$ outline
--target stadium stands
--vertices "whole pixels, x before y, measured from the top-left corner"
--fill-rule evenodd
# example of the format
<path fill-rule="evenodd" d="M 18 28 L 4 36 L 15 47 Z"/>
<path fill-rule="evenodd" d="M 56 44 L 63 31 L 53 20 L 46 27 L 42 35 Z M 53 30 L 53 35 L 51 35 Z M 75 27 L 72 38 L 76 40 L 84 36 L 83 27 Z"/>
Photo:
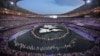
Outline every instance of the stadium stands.
<path fill-rule="evenodd" d="M 16 3 L 21 0 L 16 0 L 12 1 L 16 4 L 14 6 L 10 7 L 6 5 L 8 1 L 9 0 L 0 0 L 0 56 L 99 56 L 100 54 L 100 5 L 99 0 L 93 0 L 93 3 L 91 5 L 87 4 L 83 5 L 80 7 L 68 13 L 63 14 L 59 15 L 57 15 L 57 18 L 49 17 L 53 15 L 39 15 L 26 10 L 17 6 Z M 64 38 L 59 39 L 49 40 L 42 40 L 38 38 L 34 37 L 34 33 L 33 35 L 29 33 L 33 33 L 30 31 L 27 33 L 26 31 L 26 33 L 15 38 L 10 41 L 11 37 L 22 31 L 27 30 L 31 30 L 36 28 L 40 26 L 41 25 L 53 25 L 51 24 L 58 25 L 63 25 L 69 28 L 71 32 L 70 33 L 69 36 L 67 36 L 63 39 Z M 27 48 L 24 50 L 20 49 L 20 45 L 19 47 L 13 46 L 15 45 L 14 40 L 16 40 L 16 38 L 18 38 L 23 41 L 19 41 L 19 42 L 27 44 L 31 44 L 31 42 L 34 47 L 38 47 L 39 51 L 38 52 L 35 48 L 34 50 L 29 52 L 30 51 L 26 50 Z M 69 39 L 75 39 L 73 38 L 78 38 L 79 42 L 78 41 L 76 42 L 81 43 L 78 45 L 77 43 L 78 48 L 79 46 L 81 47 L 76 49 L 75 48 L 71 50 L 75 50 L 75 51 L 70 51 L 71 49 L 67 50 L 67 49 L 62 50 L 61 48 L 64 44 L 65 45 L 64 47 L 68 46 L 68 44 L 71 40 L 69 42 Z M 56 49 L 60 49 L 59 51 L 55 50 L 50 50 L 51 46 Z M 86 50 L 82 47 L 89 47 L 90 45 L 90 48 L 86 49 Z M 51 34 L 54 36 L 57 34 L 55 33 L 56 34 Z M 67 38 L 67 37 L 71 36 L 71 38 Z M 48 47 L 49 51 L 48 51 L 46 47 Z M 84 44 L 83 45 L 85 46 L 80 46 L 80 45 Z M 71 34 L 75 35 L 74 36 L 70 35 Z M 76 51 L 77 50 L 79 50 L 80 49 L 81 51 Z M 44 37 L 47 37 L 45 34 Z M 29 41 L 27 40 L 32 39 Z M 92 43 L 93 45 L 90 44 Z M 84 51 L 83 51 L 81 50 L 85 50 Z M 91 16 L 88 16 L 89 15 Z M 80 17 L 81 16 L 83 17 Z M 77 33 L 78 32 L 80 33 Z M 85 34 L 87 35 L 84 35 Z M 42 48 L 43 47 L 45 48 Z M 42 50 L 44 51 L 41 51 Z"/>

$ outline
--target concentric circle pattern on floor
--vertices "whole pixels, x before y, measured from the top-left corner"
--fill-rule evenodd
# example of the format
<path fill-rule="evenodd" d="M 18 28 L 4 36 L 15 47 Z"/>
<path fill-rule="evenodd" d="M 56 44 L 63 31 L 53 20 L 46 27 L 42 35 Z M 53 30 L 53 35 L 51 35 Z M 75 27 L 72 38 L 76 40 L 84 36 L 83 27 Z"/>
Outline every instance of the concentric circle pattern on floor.
<path fill-rule="evenodd" d="M 0 0 L 0 56 L 100 56 L 100 0 Z M 31 11 L 28 11 L 29 10 Z"/>
<path fill-rule="evenodd" d="M 76 51 L 78 52 L 87 50 L 93 47 L 94 46 L 94 42 L 87 39 L 86 39 L 80 35 L 69 29 L 67 29 L 67 26 L 63 26 L 59 25 L 57 23 L 55 24 L 40 25 L 37 27 L 35 27 L 35 31 L 32 29 L 28 31 L 21 35 L 20 35 L 9 41 L 9 46 L 10 48 L 18 50 L 31 52 L 44 53 L 44 52 L 49 53 L 49 52 L 52 53 L 60 53 L 58 52 L 62 53 L 67 52 L 72 52 Z M 20 33 L 19 31 L 17 34 Z M 34 33 L 34 34 L 32 33 L 33 31 Z"/>
<path fill-rule="evenodd" d="M 64 38 L 68 33 L 69 35 L 69 29 L 63 25 L 51 24 L 53 25 L 47 24 L 48 25 L 45 24 L 43 25 L 41 25 L 35 28 L 34 30 L 34 27 L 32 31 L 31 31 L 33 35 L 37 38 L 47 40 L 51 40 Z"/>

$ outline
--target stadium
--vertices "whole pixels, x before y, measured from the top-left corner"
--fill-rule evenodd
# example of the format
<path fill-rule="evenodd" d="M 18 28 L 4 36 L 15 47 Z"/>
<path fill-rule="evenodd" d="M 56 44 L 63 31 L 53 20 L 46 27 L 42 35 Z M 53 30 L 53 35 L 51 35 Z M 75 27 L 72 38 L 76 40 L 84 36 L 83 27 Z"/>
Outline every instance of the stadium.
<path fill-rule="evenodd" d="M 64 11 L 64 13 L 58 13 L 60 10 L 56 10 L 58 11 L 57 13 L 53 13 L 56 11 L 55 9 L 52 14 L 50 10 L 50 13 L 40 13 L 40 14 L 22 7 L 18 5 L 19 2 L 25 0 L 0 0 L 0 56 L 99 56 L 100 54 L 100 0 L 82 0 L 80 1 L 84 4 L 78 6 L 77 8 L 71 9 L 71 11 L 66 12 Z M 66 0 L 56 0 L 58 1 L 54 0 L 58 3 L 61 3 L 60 8 L 61 8 L 69 4 L 66 4 L 66 2 L 71 3 Z M 39 10 L 43 11 L 42 8 Z M 39 9 L 41 7 L 40 5 Z M 66 7 L 69 8 L 71 7 Z M 66 8 L 63 9 L 65 10 Z M 71 0 L 73 1 L 75 0 Z M 50 2 L 49 0 L 48 2 Z M 45 9 L 44 11 L 46 11 Z M 35 4 L 35 1 L 34 2 Z M 62 1 L 64 2 L 61 2 Z"/>

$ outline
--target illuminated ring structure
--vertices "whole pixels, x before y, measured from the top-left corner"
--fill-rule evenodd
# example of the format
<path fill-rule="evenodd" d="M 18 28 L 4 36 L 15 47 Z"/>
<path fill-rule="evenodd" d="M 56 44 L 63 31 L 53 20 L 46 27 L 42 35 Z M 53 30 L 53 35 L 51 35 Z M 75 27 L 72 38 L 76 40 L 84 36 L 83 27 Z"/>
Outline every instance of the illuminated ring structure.
<path fill-rule="evenodd" d="M 55 40 L 55 39 L 60 39 L 66 37 L 66 35 L 68 35 L 69 34 L 69 29 L 65 25 L 58 25 L 58 24 L 54 24 L 54 26 L 57 26 L 57 27 L 62 27 L 64 31 L 64 33 L 63 34 L 61 34 L 61 36 L 58 36 L 58 37 L 52 37 L 52 38 L 48 38 L 48 37 L 46 38 L 45 37 L 42 37 L 38 35 L 35 32 L 37 28 L 39 29 L 39 27 L 46 25 L 46 24 L 39 25 L 38 27 L 35 28 L 33 28 L 31 32 L 32 34 L 35 38 L 42 39 L 42 40 Z M 52 26 L 53 24 L 51 24 Z M 54 35 L 55 35 L 56 33 Z M 48 25 L 48 24 L 47 25 Z M 49 33 L 48 34 L 49 34 Z M 57 36 L 57 35 L 56 36 Z"/>

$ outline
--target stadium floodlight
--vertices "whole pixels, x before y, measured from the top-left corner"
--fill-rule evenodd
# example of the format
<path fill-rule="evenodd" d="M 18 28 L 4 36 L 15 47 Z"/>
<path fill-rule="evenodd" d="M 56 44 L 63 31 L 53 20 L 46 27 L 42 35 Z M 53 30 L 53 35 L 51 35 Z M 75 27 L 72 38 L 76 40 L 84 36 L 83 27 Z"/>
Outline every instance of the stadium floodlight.
<path fill-rule="evenodd" d="M 88 0 L 85 2 L 90 3 L 91 3 L 92 0 Z"/>
<path fill-rule="evenodd" d="M 14 2 L 10 1 L 10 4 L 13 5 L 14 5 Z"/>
<path fill-rule="evenodd" d="M 82 0 L 86 3 L 85 4 L 91 3 L 93 1 L 91 0 Z"/>
<path fill-rule="evenodd" d="M 59 17 L 56 15 L 52 15 L 48 17 L 56 19 Z"/>

